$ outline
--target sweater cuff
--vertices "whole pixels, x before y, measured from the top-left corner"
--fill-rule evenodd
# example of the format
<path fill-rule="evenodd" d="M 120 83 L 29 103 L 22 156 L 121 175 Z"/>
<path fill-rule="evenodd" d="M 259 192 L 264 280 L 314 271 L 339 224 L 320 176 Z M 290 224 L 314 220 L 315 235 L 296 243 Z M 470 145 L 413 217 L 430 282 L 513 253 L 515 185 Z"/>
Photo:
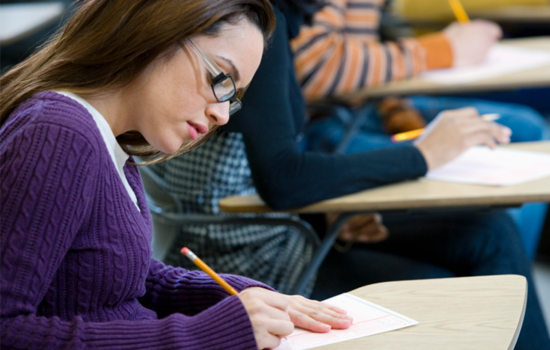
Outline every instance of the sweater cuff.
<path fill-rule="evenodd" d="M 247 288 L 255 287 L 259 287 L 267 289 L 271 291 L 276 291 L 275 289 L 265 284 L 246 277 L 228 274 L 220 274 L 220 276 L 227 282 L 236 290 L 240 292 Z"/>
<path fill-rule="evenodd" d="M 412 161 L 414 165 L 414 167 L 413 168 L 417 170 L 420 175 L 421 176 L 425 176 L 428 171 L 428 168 L 427 163 L 424 157 L 420 151 L 416 146 L 410 145 L 411 149 L 412 147 L 411 154 Z"/>
<path fill-rule="evenodd" d="M 453 51 L 450 43 L 443 33 L 438 33 L 434 34 L 430 34 L 422 36 L 417 39 L 419 43 L 423 48 L 425 52 L 426 62 L 426 66 L 428 70 L 444 68 L 450 68 L 453 64 Z"/>

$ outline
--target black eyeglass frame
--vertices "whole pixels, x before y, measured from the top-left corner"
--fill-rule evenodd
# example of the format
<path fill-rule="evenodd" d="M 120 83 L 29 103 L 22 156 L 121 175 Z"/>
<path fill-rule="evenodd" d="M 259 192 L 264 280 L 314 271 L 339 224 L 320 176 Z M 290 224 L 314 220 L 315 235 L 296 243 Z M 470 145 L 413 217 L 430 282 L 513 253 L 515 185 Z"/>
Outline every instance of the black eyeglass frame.
<path fill-rule="evenodd" d="M 231 74 L 226 74 L 222 72 L 218 75 L 212 78 L 211 88 L 215 97 L 218 102 L 223 102 L 230 101 L 230 116 L 235 113 L 242 109 L 242 102 L 237 98 L 236 93 L 237 89 L 233 78 Z M 221 84 L 229 78 L 233 86 L 233 94 L 229 97 L 225 99 L 220 99 L 216 93 L 216 85 Z M 234 104 L 238 104 L 238 109 L 232 112 L 232 108 Z"/>
<path fill-rule="evenodd" d="M 212 81 L 211 86 L 213 94 L 218 102 L 223 102 L 230 101 L 229 116 L 231 116 L 240 110 L 243 106 L 242 102 L 237 98 L 235 82 L 231 74 L 222 72 L 221 68 L 217 65 L 213 59 L 202 51 L 190 38 L 185 41 L 189 44 L 188 45 L 207 69 L 212 76 Z M 228 80 L 229 78 L 234 89 L 232 89 L 233 93 L 226 98 L 220 98 L 216 92 L 216 86 L 225 87 L 224 82 Z"/>

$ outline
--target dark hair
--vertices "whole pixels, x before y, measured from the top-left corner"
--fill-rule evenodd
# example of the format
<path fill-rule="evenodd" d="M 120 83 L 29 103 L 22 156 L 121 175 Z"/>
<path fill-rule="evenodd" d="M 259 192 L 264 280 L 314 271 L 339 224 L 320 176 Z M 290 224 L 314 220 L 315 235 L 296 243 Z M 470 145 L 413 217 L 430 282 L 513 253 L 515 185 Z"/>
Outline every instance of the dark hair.
<path fill-rule="evenodd" d="M 200 34 L 216 35 L 224 23 L 234 23 L 245 17 L 262 32 L 267 43 L 275 27 L 275 16 L 268 0 L 85 0 L 66 24 L 42 48 L 27 59 L 7 72 L 0 80 L 0 125 L 4 123 L 17 106 L 38 92 L 49 90 L 65 90 L 85 95 L 116 90 L 130 83 L 159 55 L 173 49 L 187 38 Z M 175 154 L 167 155 L 154 148 L 137 132 L 129 132 L 118 136 L 117 139 L 123 149 L 130 154 L 145 157 L 148 164 L 165 160 L 189 150 L 201 143 L 213 132 L 214 128 L 200 139 L 184 145 Z"/>

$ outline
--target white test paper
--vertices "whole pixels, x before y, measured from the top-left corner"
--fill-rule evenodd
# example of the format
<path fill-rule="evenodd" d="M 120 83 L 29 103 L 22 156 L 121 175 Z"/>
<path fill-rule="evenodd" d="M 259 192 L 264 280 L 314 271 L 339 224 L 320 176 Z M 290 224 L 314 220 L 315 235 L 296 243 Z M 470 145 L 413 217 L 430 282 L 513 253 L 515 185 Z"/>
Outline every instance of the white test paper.
<path fill-rule="evenodd" d="M 499 44 L 497 44 L 490 50 L 485 61 L 476 65 L 454 68 L 435 70 L 420 74 L 420 79 L 444 85 L 452 85 L 468 83 L 521 71 L 550 65 L 550 52 L 541 50 L 528 49 Z"/>
<path fill-rule="evenodd" d="M 430 171 L 426 174 L 426 178 L 435 180 L 471 184 L 495 186 L 504 186 L 518 184 L 542 178 L 550 175 L 550 154 L 538 152 L 532 152 L 499 148 L 492 150 L 487 147 L 477 146 L 471 148 L 452 161 L 434 170 Z"/>
<path fill-rule="evenodd" d="M 334 329 L 327 333 L 315 333 L 299 329 L 296 329 L 291 335 L 287 336 L 275 350 L 303 350 L 362 337 L 373 335 L 415 325 L 417 321 L 347 293 L 344 293 L 326 300 L 324 302 L 341 308 L 347 311 L 349 315 L 353 317 L 353 323 L 348 329 L 342 330 Z"/>

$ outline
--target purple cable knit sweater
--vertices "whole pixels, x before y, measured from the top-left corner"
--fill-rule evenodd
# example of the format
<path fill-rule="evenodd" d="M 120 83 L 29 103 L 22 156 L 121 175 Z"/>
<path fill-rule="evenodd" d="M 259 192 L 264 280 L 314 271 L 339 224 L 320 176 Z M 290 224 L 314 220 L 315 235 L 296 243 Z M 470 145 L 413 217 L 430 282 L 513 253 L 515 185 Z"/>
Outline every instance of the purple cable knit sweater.
<path fill-rule="evenodd" d="M 141 214 L 136 208 L 125 189 L 91 115 L 77 102 L 53 92 L 42 92 L 22 104 L 0 129 L 1 220 L 0 224 L 1 274 L 1 347 L 12 349 L 96 349 L 257 349 L 249 318 L 239 297 L 229 295 L 204 273 L 166 266 L 151 258 L 152 225 L 137 167 L 126 165 L 124 170 L 130 184 L 137 196 Z M 225 279 L 239 291 L 251 286 L 267 286 L 243 277 L 224 275 Z"/>

